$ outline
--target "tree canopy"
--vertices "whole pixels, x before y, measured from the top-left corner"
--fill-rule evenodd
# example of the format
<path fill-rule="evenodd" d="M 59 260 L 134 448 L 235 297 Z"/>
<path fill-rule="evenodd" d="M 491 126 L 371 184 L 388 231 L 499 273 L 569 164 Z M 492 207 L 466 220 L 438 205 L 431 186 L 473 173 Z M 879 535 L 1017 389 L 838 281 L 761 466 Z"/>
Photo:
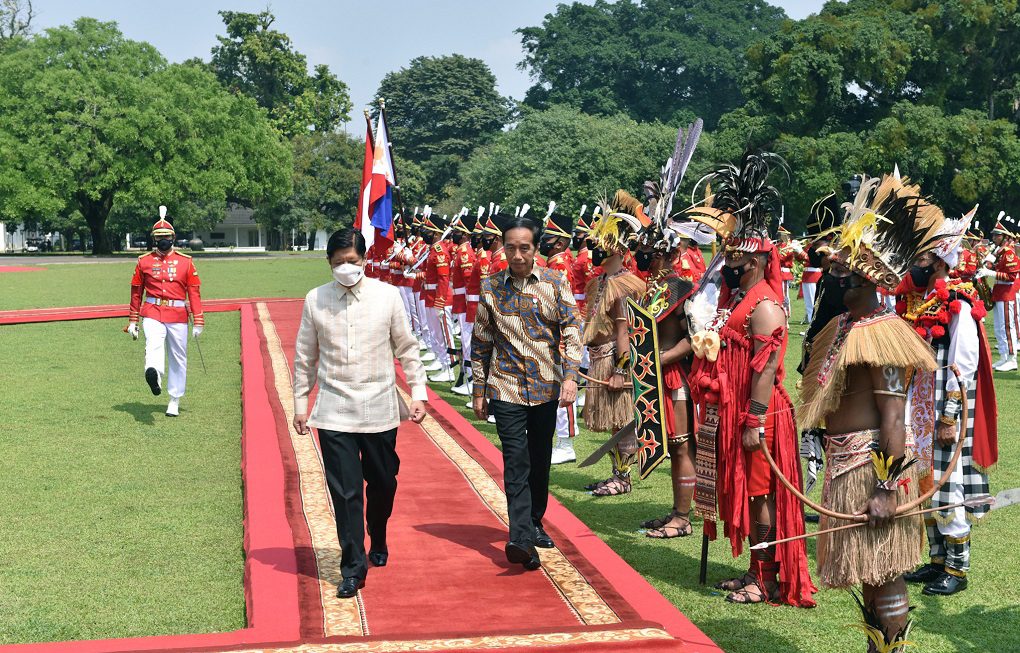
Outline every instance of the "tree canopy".
<path fill-rule="evenodd" d="M 228 34 L 217 37 L 219 44 L 212 49 L 211 68 L 224 85 L 255 99 L 258 105 L 266 109 L 279 129 L 289 137 L 313 128 L 317 131 L 334 131 L 348 118 L 352 106 L 346 85 L 330 72 L 327 65 L 316 65 L 312 75 L 308 74 L 306 57 L 295 50 L 288 35 L 271 28 L 276 18 L 267 10 L 257 14 L 244 12 L 220 11 Z"/>
<path fill-rule="evenodd" d="M 375 95 L 377 108 L 379 99 L 385 100 L 387 122 L 395 153 L 421 166 L 427 177 L 424 201 L 434 203 L 442 198 L 449 183 L 456 178 L 459 165 L 475 148 L 491 140 L 510 119 L 509 101 L 497 93 L 495 76 L 483 61 L 455 54 L 441 57 L 419 57 L 411 61 L 408 67 L 386 74 Z"/>
<path fill-rule="evenodd" d="M 95 254 L 112 250 L 105 223 L 115 207 L 135 209 L 149 221 L 157 204 L 167 204 L 178 228 L 185 229 L 223 215 L 228 198 L 258 203 L 286 195 L 290 189 L 290 154 L 264 113 L 251 99 L 227 92 L 206 69 L 193 65 L 169 65 L 151 45 L 125 39 L 114 24 L 81 17 L 71 26 L 52 29 L 0 55 L 0 153 L 6 166 L 0 179 L 0 217 L 14 221 L 53 219 L 77 211 L 84 217 L 92 234 Z"/>
<path fill-rule="evenodd" d="M 745 68 L 744 53 L 750 43 L 774 35 L 783 23 L 786 13 L 762 0 L 598 0 L 593 5 L 579 2 L 558 5 L 555 13 L 547 15 L 541 26 L 518 29 L 526 56 L 519 66 L 529 72 L 535 83 L 526 93 L 525 104 L 539 109 L 554 104 L 568 104 L 588 113 L 603 115 L 624 113 L 639 121 L 657 120 L 686 125 L 695 115 L 702 117 L 710 128 L 715 126 L 720 116 L 744 103 L 739 84 Z"/>

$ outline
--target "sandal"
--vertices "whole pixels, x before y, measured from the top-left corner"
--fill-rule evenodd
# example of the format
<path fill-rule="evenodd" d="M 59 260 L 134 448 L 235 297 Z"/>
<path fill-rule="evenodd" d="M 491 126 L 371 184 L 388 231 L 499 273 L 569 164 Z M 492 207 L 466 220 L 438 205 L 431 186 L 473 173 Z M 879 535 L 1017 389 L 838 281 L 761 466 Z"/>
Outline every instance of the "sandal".
<path fill-rule="evenodd" d="M 646 537 L 654 539 L 670 539 L 680 537 L 686 537 L 693 534 L 693 527 L 689 520 L 684 519 L 683 526 L 678 526 L 664 525 L 658 528 L 652 529 L 645 533 Z"/>
<path fill-rule="evenodd" d="M 631 484 L 630 480 L 614 476 L 606 481 L 605 484 L 592 491 L 592 495 L 601 497 L 616 496 L 626 494 L 631 492 Z"/>
<path fill-rule="evenodd" d="M 682 516 L 675 509 L 664 517 L 647 520 L 640 524 L 640 528 L 647 529 L 660 529 L 672 521 L 675 516 Z"/>
<path fill-rule="evenodd" d="M 771 591 L 766 592 L 756 579 L 753 584 L 739 590 L 731 592 L 726 598 L 727 602 L 738 604 L 744 604 L 773 603 L 778 599 L 779 594 L 779 590 L 778 586 Z"/>
<path fill-rule="evenodd" d="M 610 476 L 610 478 L 586 485 L 584 488 L 587 491 L 593 491 L 597 489 L 601 488 L 610 482 L 614 478 Z"/>
<path fill-rule="evenodd" d="M 740 577 L 737 577 L 721 581 L 715 584 L 713 588 L 733 592 L 741 590 L 750 585 L 757 582 L 755 577 L 751 573 L 746 573 Z"/>

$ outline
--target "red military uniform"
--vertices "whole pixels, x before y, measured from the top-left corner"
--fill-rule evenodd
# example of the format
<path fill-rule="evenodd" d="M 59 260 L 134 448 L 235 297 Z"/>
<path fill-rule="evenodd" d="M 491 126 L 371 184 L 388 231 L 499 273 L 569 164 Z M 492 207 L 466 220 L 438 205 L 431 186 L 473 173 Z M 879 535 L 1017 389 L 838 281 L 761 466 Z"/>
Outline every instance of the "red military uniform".
<path fill-rule="evenodd" d="M 490 255 L 488 251 L 481 248 L 475 251 L 475 264 L 472 269 L 471 274 L 467 281 L 466 288 L 466 318 L 468 322 L 474 323 L 480 294 L 480 287 L 481 279 L 488 275 L 488 269 L 490 265 Z"/>
<path fill-rule="evenodd" d="M 691 281 L 695 284 L 699 284 L 701 277 L 705 274 L 706 267 L 703 256 L 699 248 L 694 245 L 690 245 L 678 258 L 674 268 L 677 274 L 683 279 Z"/>
<path fill-rule="evenodd" d="M 807 255 L 802 252 L 799 252 L 789 243 L 778 244 L 778 249 L 781 271 L 781 277 L 783 281 L 792 281 L 794 278 L 793 269 L 795 261 L 799 260 L 803 261 L 807 261 Z"/>
<path fill-rule="evenodd" d="M 960 257 L 957 267 L 951 272 L 951 276 L 962 279 L 965 281 L 973 281 L 975 275 L 979 264 L 978 257 L 974 251 L 967 249 L 963 249 L 960 253 Z"/>
<path fill-rule="evenodd" d="M 164 323 L 188 323 L 188 309 L 185 305 L 185 299 L 189 302 L 195 326 L 204 326 L 204 315 L 202 310 L 200 294 L 200 280 L 192 258 L 172 249 L 167 255 L 155 251 L 139 256 L 131 283 L 129 322 L 138 322 L 140 317 L 151 318 Z"/>
<path fill-rule="evenodd" d="M 426 308 L 444 308 L 452 303 L 452 293 L 450 283 L 450 242 L 442 241 L 433 244 L 429 249 L 428 258 L 425 264 L 425 274 L 424 285 L 425 295 L 424 300 Z"/>
<path fill-rule="evenodd" d="M 590 251 L 586 246 L 582 246 L 579 250 L 573 262 L 573 269 L 571 279 L 572 290 L 580 314 L 584 316 L 585 303 L 586 299 L 585 290 L 588 280 L 594 276 L 592 272 L 593 268 Z"/>
<path fill-rule="evenodd" d="M 424 300 L 424 271 L 420 265 L 413 273 L 415 275 L 412 283 L 412 287 L 415 295 L 419 296 Z M 424 254 L 428 246 L 420 239 L 413 244 L 411 248 L 414 259 L 410 265 L 409 270 L 419 261 Z"/>
<path fill-rule="evenodd" d="M 573 271 L 574 265 L 573 256 L 569 249 L 552 256 L 547 259 L 547 266 L 549 269 L 563 271 L 569 284 L 573 289 Z"/>
<path fill-rule="evenodd" d="M 475 253 L 468 237 L 461 243 L 452 247 L 453 257 L 450 276 L 452 289 L 452 310 L 454 314 L 467 313 L 467 285 L 476 263 Z"/>
<path fill-rule="evenodd" d="M 1020 277 L 1020 259 L 1014 250 L 1012 244 L 1008 244 L 1000 248 L 994 266 L 996 281 L 992 291 L 992 301 L 1014 301 L 1017 291 L 1016 284 Z"/>
<path fill-rule="evenodd" d="M 508 262 L 502 245 L 499 249 L 491 253 L 489 275 L 501 272 L 508 268 Z"/>

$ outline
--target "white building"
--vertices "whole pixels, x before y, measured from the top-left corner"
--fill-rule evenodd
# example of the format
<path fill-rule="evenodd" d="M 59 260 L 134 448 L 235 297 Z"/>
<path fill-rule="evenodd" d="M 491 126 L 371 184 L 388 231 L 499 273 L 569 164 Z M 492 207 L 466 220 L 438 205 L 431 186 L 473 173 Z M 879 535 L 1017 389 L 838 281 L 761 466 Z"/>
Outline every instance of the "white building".
<path fill-rule="evenodd" d="M 202 241 L 206 251 L 265 251 L 268 241 L 264 228 L 257 224 L 253 218 L 253 209 L 232 203 L 228 207 L 224 221 L 209 230 L 200 230 L 192 232 L 192 237 L 198 236 Z"/>
<path fill-rule="evenodd" d="M 59 233 L 53 233 L 49 234 L 34 230 L 26 230 L 22 224 L 10 229 L 7 223 L 0 222 L 0 253 L 19 253 L 29 251 L 39 251 L 35 248 L 41 248 L 41 243 L 47 240 L 53 245 L 61 243 L 62 239 Z"/>

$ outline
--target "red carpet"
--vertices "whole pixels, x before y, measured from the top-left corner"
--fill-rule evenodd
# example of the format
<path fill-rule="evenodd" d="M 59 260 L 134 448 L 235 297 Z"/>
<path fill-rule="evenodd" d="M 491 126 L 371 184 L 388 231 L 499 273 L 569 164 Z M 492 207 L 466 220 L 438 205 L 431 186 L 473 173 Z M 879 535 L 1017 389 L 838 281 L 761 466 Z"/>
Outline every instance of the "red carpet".
<path fill-rule="evenodd" d="M 401 458 L 397 499 L 389 531 L 390 562 L 385 568 L 372 568 L 358 599 L 342 601 L 334 597 L 339 578 L 339 551 L 318 450 L 313 438 L 293 434 L 290 372 L 301 305 L 296 301 L 250 304 L 235 301 L 241 309 L 244 420 L 242 445 L 245 515 L 247 629 L 228 633 L 0 647 L 4 653 L 72 650 L 94 652 L 159 650 L 300 652 L 486 650 L 573 653 L 611 651 L 719 651 L 717 647 L 572 514 L 553 499 L 545 523 L 559 548 L 540 551 L 544 569 L 531 573 L 506 562 L 503 551 L 507 531 L 500 452 L 453 408 L 433 394 L 424 424 L 404 423 L 398 433 L 398 452 Z M 49 319 L 80 319 L 87 309 L 48 310 Z M 32 322 L 42 314 L 25 315 Z M 230 310 L 225 299 L 219 310 Z"/>
<path fill-rule="evenodd" d="M 0 265 L 0 273 L 15 273 L 26 272 L 43 271 L 47 268 L 32 266 L 6 266 Z"/>

